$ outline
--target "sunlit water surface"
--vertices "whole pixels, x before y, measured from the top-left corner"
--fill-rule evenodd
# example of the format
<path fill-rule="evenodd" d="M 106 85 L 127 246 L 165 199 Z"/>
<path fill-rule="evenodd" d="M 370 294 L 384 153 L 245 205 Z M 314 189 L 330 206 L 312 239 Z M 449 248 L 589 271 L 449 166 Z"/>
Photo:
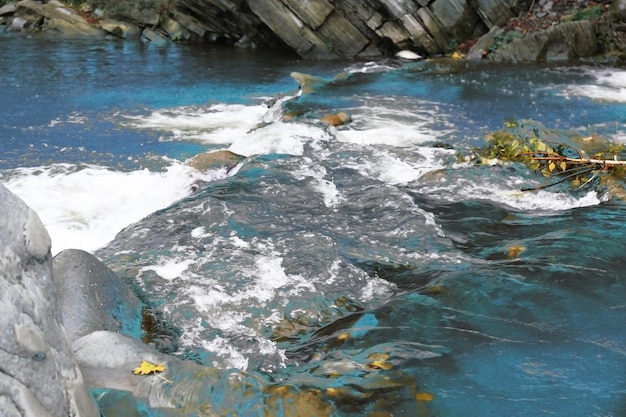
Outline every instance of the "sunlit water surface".
<path fill-rule="evenodd" d="M 591 189 L 573 191 L 563 188 L 521 193 L 520 188 L 541 185 L 546 181 L 520 166 L 478 166 L 457 161 L 455 154 L 483 144 L 483 135 L 512 118 L 534 119 L 548 126 L 626 141 L 626 70 L 585 65 L 570 67 L 463 67 L 447 64 L 435 67 L 398 61 L 310 63 L 267 52 L 173 45 L 159 50 L 121 42 L 57 42 L 5 37 L 0 65 L 3 83 L 0 118 L 0 179 L 38 212 L 53 238 L 53 253 L 72 247 L 92 251 L 136 289 L 165 324 L 161 334 L 150 335 L 153 345 L 182 358 L 222 369 L 239 369 L 267 384 L 305 391 L 329 406 L 333 415 L 474 416 L 626 416 L 626 242 L 626 205 Z M 198 172 L 184 163 L 196 153 L 224 148 L 248 157 L 235 168 Z M 327 78 L 313 93 L 296 97 L 298 84 L 288 75 L 293 70 Z M 336 111 L 347 111 L 353 122 L 341 128 L 325 127 L 317 118 Z M 263 407 L 243 400 L 223 406 L 224 414 L 257 415 Z M 206 397 L 217 401 L 219 394 L 207 389 Z M 299 116 L 283 122 L 283 112 Z"/>

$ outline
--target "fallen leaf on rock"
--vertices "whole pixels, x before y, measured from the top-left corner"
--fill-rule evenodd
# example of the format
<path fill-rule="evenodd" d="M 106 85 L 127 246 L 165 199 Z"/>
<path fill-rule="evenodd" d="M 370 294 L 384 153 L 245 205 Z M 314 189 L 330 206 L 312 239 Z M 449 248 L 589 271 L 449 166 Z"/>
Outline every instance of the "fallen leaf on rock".
<path fill-rule="evenodd" d="M 138 375 L 147 375 L 160 373 L 165 371 L 164 365 L 160 364 L 154 364 L 150 362 L 146 361 L 142 361 L 139 367 L 133 369 L 133 374 Z"/>

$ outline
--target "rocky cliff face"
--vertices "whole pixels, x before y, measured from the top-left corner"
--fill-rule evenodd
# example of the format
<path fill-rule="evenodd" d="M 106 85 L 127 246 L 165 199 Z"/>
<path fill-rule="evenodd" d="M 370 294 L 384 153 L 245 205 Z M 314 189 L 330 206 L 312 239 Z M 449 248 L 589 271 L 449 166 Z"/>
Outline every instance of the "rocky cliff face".
<path fill-rule="evenodd" d="M 71 7 L 57 0 L 46 1 L 21 0 L 0 6 L 0 24 L 9 30 L 44 34 L 48 36 L 95 37 L 115 36 L 119 38 L 140 40 L 158 46 L 173 42 L 201 41 L 226 43 L 238 47 L 264 47 L 289 49 L 306 59 L 373 58 L 392 55 L 401 50 L 414 52 L 423 56 L 432 56 L 452 52 L 457 45 L 472 45 L 471 41 L 483 36 L 476 49 L 467 58 L 482 59 L 489 55 L 488 60 L 500 62 L 537 62 L 573 60 L 602 54 L 622 57 L 626 50 L 625 0 L 613 0 L 612 11 L 600 19 L 562 23 L 560 14 L 548 8 L 553 2 L 538 3 L 521 14 L 530 22 L 546 20 L 550 25 L 532 30 L 525 28 L 511 29 L 511 22 L 521 23 L 519 17 L 513 18 L 513 2 L 506 0 L 121 0 L 92 0 L 99 8 L 90 5 L 91 1 L 69 0 L 73 4 L 81 3 L 79 7 Z M 492 54 L 497 37 L 506 38 L 505 32 L 513 32 L 521 38 Z M 565 0 L 558 4 L 584 14 L 585 10 L 579 7 L 588 0 Z M 609 10 L 608 3 L 590 9 L 602 7 L 603 13 Z M 548 19 L 539 18 L 547 13 Z"/>
<path fill-rule="evenodd" d="M 408 49 L 426 55 L 440 54 L 448 51 L 458 43 L 480 36 L 494 26 L 503 24 L 513 16 L 509 0 L 255 0 L 151 0 L 121 1 L 105 0 L 97 3 L 106 5 L 98 10 L 84 2 L 79 13 L 71 13 L 73 25 L 89 25 L 120 37 L 129 37 L 141 31 L 129 29 L 128 24 L 141 29 L 155 29 L 163 38 L 176 41 L 187 40 L 229 41 L 237 46 L 288 47 L 305 59 L 320 59 L 387 56 L 399 50 Z M 50 31 L 63 31 L 72 10 L 55 0 L 44 3 L 32 0 L 22 0 L 13 4 L 12 8 L 0 8 L 0 22 L 16 30 L 38 28 Z M 10 20 L 11 16 L 20 16 L 19 20 Z"/>

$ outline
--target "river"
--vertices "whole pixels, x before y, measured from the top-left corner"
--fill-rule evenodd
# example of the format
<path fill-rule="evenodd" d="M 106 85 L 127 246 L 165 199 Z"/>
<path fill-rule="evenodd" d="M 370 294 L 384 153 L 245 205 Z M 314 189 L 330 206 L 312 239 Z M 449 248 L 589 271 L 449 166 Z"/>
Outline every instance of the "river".
<path fill-rule="evenodd" d="M 456 156 L 484 143 L 484 135 L 510 120 L 532 119 L 551 129 L 564 129 L 626 142 L 626 69 L 586 64 L 563 66 L 477 66 L 446 62 L 436 65 L 390 59 L 368 62 L 307 62 L 273 52 L 190 45 L 153 48 L 129 41 L 55 41 L 2 35 L 1 42 L 0 180 L 38 212 L 51 235 L 54 254 L 71 247 L 91 251 L 137 290 L 164 323 L 159 334 L 150 335 L 151 343 L 163 351 L 212 367 L 240 370 L 265 382 L 306 390 L 331 407 L 335 416 L 395 415 L 410 416 L 626 416 L 626 205 L 593 188 L 520 191 L 523 187 L 544 185 L 546 178 L 514 164 L 478 165 L 459 160 Z M 230 150 L 247 158 L 233 169 L 195 170 L 184 161 L 208 150 Z M 312 93 L 299 95 L 293 70 L 323 78 Z M 319 116 L 339 111 L 349 113 L 353 122 L 336 128 L 319 123 Z M 243 400 L 229 405 L 232 415 L 258 415 L 260 409 Z"/>

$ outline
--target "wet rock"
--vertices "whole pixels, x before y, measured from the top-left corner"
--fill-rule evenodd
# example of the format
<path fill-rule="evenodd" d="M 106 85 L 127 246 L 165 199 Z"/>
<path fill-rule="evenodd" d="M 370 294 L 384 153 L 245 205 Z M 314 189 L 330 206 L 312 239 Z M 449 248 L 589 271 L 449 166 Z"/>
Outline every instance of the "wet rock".
<path fill-rule="evenodd" d="M 56 306 L 56 298 L 52 273 L 51 241 L 47 232 L 36 213 L 0 184 L 0 209 L 3 214 L 0 218 L 0 266 L 0 356 L 1 367 L 0 382 L 0 415 L 10 417 L 36 417 L 57 416 L 98 417 L 99 413 L 84 383 L 82 374 L 74 357 L 60 321 L 60 314 Z"/>
<path fill-rule="evenodd" d="M 351 120 L 350 116 L 344 112 L 337 112 L 339 113 L 328 114 L 321 117 L 320 119 L 322 122 L 335 127 L 343 125 L 349 123 Z"/>
<path fill-rule="evenodd" d="M 141 331 L 141 302 L 128 286 L 107 267 L 94 256 L 82 250 L 68 249 L 57 254 L 53 259 L 54 281 L 59 309 L 61 313 L 62 322 L 69 340 L 72 341 L 98 330 L 107 330 L 139 336 Z"/>
<path fill-rule="evenodd" d="M 211 170 L 224 168 L 229 171 L 242 161 L 246 157 L 227 150 L 219 150 L 200 154 L 199 154 L 187 161 L 188 165 L 200 171 L 205 172 Z"/>

